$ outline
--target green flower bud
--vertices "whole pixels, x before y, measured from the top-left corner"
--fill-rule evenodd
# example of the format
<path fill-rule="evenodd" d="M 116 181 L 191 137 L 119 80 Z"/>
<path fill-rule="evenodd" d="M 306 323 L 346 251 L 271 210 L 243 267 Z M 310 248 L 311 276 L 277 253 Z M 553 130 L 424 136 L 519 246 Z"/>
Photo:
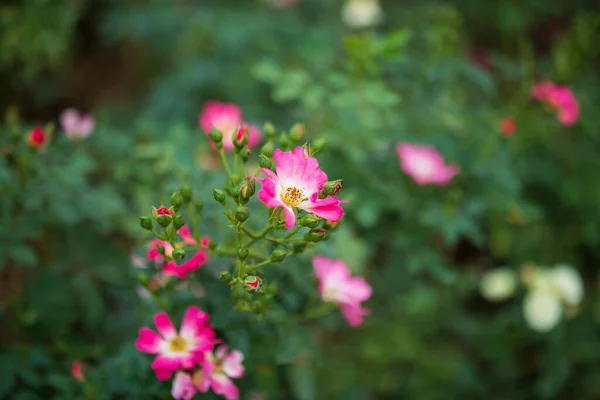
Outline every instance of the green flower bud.
<path fill-rule="evenodd" d="M 217 146 L 219 148 L 221 148 L 223 146 L 220 147 L 217 145 L 220 143 L 222 145 L 222 141 L 223 135 L 220 131 L 213 126 L 208 136 Z"/>
<path fill-rule="evenodd" d="M 342 187 L 342 181 L 343 180 L 339 179 L 338 180 L 330 181 L 325 183 L 319 194 L 319 197 L 323 198 L 336 195 L 341 189 Z"/>
<path fill-rule="evenodd" d="M 239 196 L 244 199 L 248 199 L 254 195 L 255 191 L 255 179 L 249 177 L 248 176 L 242 184 L 239 191 Z"/>
<path fill-rule="evenodd" d="M 219 277 L 220 281 L 226 284 L 230 284 L 234 279 L 232 275 L 229 271 L 222 271 Z"/>
<path fill-rule="evenodd" d="M 273 164 L 273 160 L 270 157 L 263 154 L 261 154 L 259 155 L 259 159 L 260 167 L 262 168 L 271 169 Z"/>
<path fill-rule="evenodd" d="M 277 132 L 275 126 L 270 122 L 268 121 L 264 124 L 263 129 L 263 130 L 267 138 L 271 138 L 275 137 Z"/>
<path fill-rule="evenodd" d="M 310 213 L 302 217 L 298 220 L 298 224 L 302 226 L 305 226 L 311 228 L 316 228 L 319 223 L 322 219 L 320 218 L 314 214 Z"/>
<path fill-rule="evenodd" d="M 318 228 L 316 228 L 311 230 L 304 235 L 304 240 L 308 242 L 311 242 L 316 243 L 322 241 L 327 238 L 326 237 L 327 233 L 324 229 Z"/>
<path fill-rule="evenodd" d="M 253 275 L 248 275 L 244 280 L 244 287 L 247 292 L 251 293 L 255 293 L 259 292 L 262 285 L 262 280 L 260 277 Z"/>
<path fill-rule="evenodd" d="M 225 205 L 226 200 L 226 196 L 224 191 L 219 189 L 213 189 L 213 193 L 214 199 L 218 202 L 223 205 Z"/>
<path fill-rule="evenodd" d="M 153 229 L 153 224 L 151 218 L 147 216 L 141 216 L 140 219 L 140 226 L 144 229 L 150 231 Z"/>
<path fill-rule="evenodd" d="M 275 263 L 283 261 L 283 260 L 287 257 L 288 253 L 286 250 L 280 249 L 276 249 L 271 253 L 270 257 L 270 261 Z"/>
<path fill-rule="evenodd" d="M 186 253 L 184 249 L 182 248 L 174 248 L 172 252 L 172 257 L 177 260 L 180 260 L 184 258 Z"/>
<path fill-rule="evenodd" d="M 183 198 L 180 192 L 178 191 L 174 191 L 171 197 L 170 201 L 172 206 L 176 209 L 178 209 L 183 203 Z"/>
<path fill-rule="evenodd" d="M 238 206 L 236 210 L 235 216 L 238 222 L 244 222 L 248 219 L 249 215 L 249 211 L 247 207 L 243 206 Z"/>
<path fill-rule="evenodd" d="M 243 261 L 248 257 L 249 251 L 243 244 L 239 246 L 238 253 L 237 255 L 239 260 Z"/>
<path fill-rule="evenodd" d="M 180 190 L 181 195 L 184 203 L 187 204 L 191 202 L 193 197 L 192 190 L 188 185 L 183 185 Z"/>
<path fill-rule="evenodd" d="M 278 139 L 280 146 L 284 151 L 288 151 L 292 149 L 294 145 L 294 144 L 287 135 L 283 134 L 281 134 Z"/>
<path fill-rule="evenodd" d="M 166 228 L 170 224 L 172 220 L 172 216 L 171 215 L 163 214 L 162 215 L 158 215 L 156 218 L 156 220 L 159 224 L 161 226 L 164 228 Z"/>
<path fill-rule="evenodd" d="M 243 163 L 247 162 L 251 154 L 251 150 L 248 148 L 246 147 L 240 150 L 240 156 L 242 160 Z"/>
<path fill-rule="evenodd" d="M 208 243 L 208 247 L 210 250 L 214 250 L 218 247 L 218 243 L 217 242 L 213 240 L 209 240 Z"/>
<path fill-rule="evenodd" d="M 303 124 L 299 123 L 296 123 L 291 129 L 289 135 L 290 139 L 294 141 L 298 141 L 303 137 L 305 132 L 305 128 Z"/>
<path fill-rule="evenodd" d="M 269 157 L 271 157 L 273 153 L 274 149 L 274 147 L 272 143 L 270 142 L 266 142 L 262 147 L 260 151 L 260 153 L 265 155 Z"/>
<path fill-rule="evenodd" d="M 313 141 L 311 146 L 313 151 L 316 152 L 322 150 L 326 143 L 326 140 L 323 138 L 319 138 Z"/>
<path fill-rule="evenodd" d="M 178 216 L 177 214 L 173 220 L 173 224 L 176 231 L 178 231 L 184 224 L 185 226 L 185 221 L 183 217 L 183 215 L 179 214 Z"/>

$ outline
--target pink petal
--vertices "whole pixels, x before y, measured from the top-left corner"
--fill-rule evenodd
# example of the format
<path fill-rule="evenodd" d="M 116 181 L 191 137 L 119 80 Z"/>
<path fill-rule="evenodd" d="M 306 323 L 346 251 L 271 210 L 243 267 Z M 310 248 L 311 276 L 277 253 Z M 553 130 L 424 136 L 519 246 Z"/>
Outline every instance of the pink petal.
<path fill-rule="evenodd" d="M 176 330 L 168 315 L 164 312 L 160 312 L 155 315 L 154 320 L 156 326 L 158 331 L 163 338 L 168 341 L 177 335 Z"/>
<path fill-rule="evenodd" d="M 343 215 L 343 209 L 340 205 L 339 199 L 335 196 L 330 197 L 323 199 L 319 199 L 315 197 L 314 201 L 306 201 L 300 204 L 298 207 L 314 214 L 321 218 L 323 218 L 332 222 L 335 222 L 341 219 Z"/>
<path fill-rule="evenodd" d="M 188 337 L 195 337 L 201 325 L 203 325 L 207 322 L 209 317 L 207 313 L 203 312 L 199 307 L 195 306 L 190 306 L 186 309 L 181 326 L 180 332 L 181 336 Z"/>
<path fill-rule="evenodd" d="M 213 375 L 211 383 L 213 390 L 216 394 L 222 395 L 228 400 L 237 400 L 239 397 L 239 393 L 238 389 L 235 385 L 226 375 L 222 374 Z"/>
<path fill-rule="evenodd" d="M 370 310 L 359 306 L 353 305 L 346 305 L 341 305 L 341 310 L 342 314 L 349 324 L 353 327 L 357 327 L 363 323 L 363 317 L 370 314 Z"/>
<path fill-rule="evenodd" d="M 257 145 L 261 142 L 263 136 L 261 130 L 255 125 L 251 124 L 250 123 L 248 133 L 249 131 L 249 138 L 247 148 L 251 148 Z"/>
<path fill-rule="evenodd" d="M 164 381 L 169 380 L 173 372 L 172 370 L 164 369 L 166 370 L 155 369 L 154 370 L 157 380 L 162 381 Z"/>
<path fill-rule="evenodd" d="M 144 327 L 139 330 L 138 336 L 139 335 L 138 339 L 136 341 L 136 347 L 139 351 L 152 354 L 156 354 L 160 353 L 163 340 L 160 335 L 148 328 Z"/>
<path fill-rule="evenodd" d="M 220 359 L 224 359 L 226 357 L 227 353 L 227 346 L 225 345 L 223 345 L 218 347 L 215 353 L 216 358 Z"/>
<path fill-rule="evenodd" d="M 285 225 L 286 229 L 291 229 L 295 224 L 296 220 L 296 216 L 294 212 L 292 207 L 287 206 L 282 203 L 283 211 L 284 214 L 286 219 L 285 221 Z"/>
<path fill-rule="evenodd" d="M 182 264 L 183 265 L 179 265 L 174 261 L 169 261 L 169 262 L 165 264 L 162 271 L 165 276 L 175 276 L 181 279 L 185 279 L 190 271 Z"/>
<path fill-rule="evenodd" d="M 196 245 L 196 241 L 193 236 L 188 226 L 186 225 L 185 225 L 180 228 L 178 232 L 179 236 L 183 239 L 185 243 L 192 245 Z"/>
<path fill-rule="evenodd" d="M 169 356 L 160 354 L 162 355 L 157 355 L 152 364 L 151 367 L 153 370 L 158 371 L 156 370 L 167 371 L 168 370 L 173 372 L 178 370 L 182 363 L 182 361 L 185 357 L 178 355 Z"/>
<path fill-rule="evenodd" d="M 372 293 L 372 287 L 368 284 L 364 278 L 359 276 L 350 278 L 347 282 L 347 291 L 349 292 L 349 296 L 354 303 L 359 303 L 367 300 L 371 297 Z"/>
<path fill-rule="evenodd" d="M 277 194 L 277 188 L 276 186 L 278 182 L 267 178 L 257 178 L 255 179 L 261 183 L 261 188 L 258 192 L 258 197 L 267 207 L 272 208 L 283 206 L 283 204 L 279 198 Z"/>
<path fill-rule="evenodd" d="M 244 374 L 245 370 L 242 364 L 244 356 L 240 351 L 235 350 L 225 357 L 222 366 L 225 373 L 232 378 L 241 378 Z"/>
<path fill-rule="evenodd" d="M 292 152 L 283 152 L 277 148 L 273 154 L 276 165 L 276 172 L 283 187 L 295 187 L 301 189 L 307 197 L 320 190 L 327 181 L 327 175 L 319 169 L 318 161 L 313 157 L 307 157 L 302 147 L 298 146 Z"/>
<path fill-rule="evenodd" d="M 175 400 L 191 400 L 196 393 L 196 389 L 189 374 L 180 371 L 176 373 L 173 383 L 171 394 Z"/>
<path fill-rule="evenodd" d="M 68 108 L 62 112 L 59 118 L 62 127 L 65 132 L 72 132 L 77 125 L 79 120 L 79 114 L 76 110 L 72 108 Z"/>

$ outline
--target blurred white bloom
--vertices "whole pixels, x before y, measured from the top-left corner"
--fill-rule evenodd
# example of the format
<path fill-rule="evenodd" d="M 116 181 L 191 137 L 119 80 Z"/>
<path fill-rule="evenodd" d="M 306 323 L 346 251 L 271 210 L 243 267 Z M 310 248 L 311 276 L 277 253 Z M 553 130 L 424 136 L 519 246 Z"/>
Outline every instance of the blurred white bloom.
<path fill-rule="evenodd" d="M 482 296 L 490 301 L 502 301 L 512 296 L 515 291 L 517 283 L 517 277 L 514 271 L 504 268 L 498 268 L 486 273 L 481 280 L 480 288 Z"/>
<path fill-rule="evenodd" d="M 550 275 L 553 288 L 563 301 L 569 305 L 578 305 L 581 301 L 583 297 L 583 282 L 577 270 L 570 266 L 561 263 L 551 270 Z"/>
<path fill-rule="evenodd" d="M 539 289 L 532 289 L 526 296 L 523 304 L 524 318 L 528 325 L 534 330 L 540 332 L 547 332 L 556 326 L 562 317 L 563 308 L 557 296 L 549 290 Z"/>
<path fill-rule="evenodd" d="M 381 22 L 383 18 L 383 14 L 378 0 L 347 0 L 342 9 L 342 21 L 351 28 L 363 28 L 375 25 Z"/>

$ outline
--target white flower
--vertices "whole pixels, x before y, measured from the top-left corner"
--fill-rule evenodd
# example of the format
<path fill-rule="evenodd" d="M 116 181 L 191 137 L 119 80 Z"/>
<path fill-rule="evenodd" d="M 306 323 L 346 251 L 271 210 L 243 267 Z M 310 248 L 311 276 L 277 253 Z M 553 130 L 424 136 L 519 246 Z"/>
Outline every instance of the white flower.
<path fill-rule="evenodd" d="M 563 307 L 556 295 L 552 291 L 543 289 L 532 289 L 526 296 L 523 305 L 524 318 L 528 325 L 534 330 L 541 332 L 547 332 L 556 326 L 562 317 Z"/>
<path fill-rule="evenodd" d="M 381 22 L 383 18 L 383 14 L 378 0 L 347 0 L 342 9 L 342 21 L 351 28 L 363 28 L 375 25 Z"/>
<path fill-rule="evenodd" d="M 574 306 L 579 304 L 583 297 L 583 282 L 577 270 L 570 266 L 563 264 L 558 264 L 550 273 L 550 278 L 554 289 L 560 297 L 566 304 Z"/>
<path fill-rule="evenodd" d="M 481 281 L 480 288 L 482 296 L 490 301 L 501 301 L 505 300 L 513 295 L 515 291 L 517 283 L 517 278 L 515 272 L 506 268 L 497 268 L 485 274 Z"/>

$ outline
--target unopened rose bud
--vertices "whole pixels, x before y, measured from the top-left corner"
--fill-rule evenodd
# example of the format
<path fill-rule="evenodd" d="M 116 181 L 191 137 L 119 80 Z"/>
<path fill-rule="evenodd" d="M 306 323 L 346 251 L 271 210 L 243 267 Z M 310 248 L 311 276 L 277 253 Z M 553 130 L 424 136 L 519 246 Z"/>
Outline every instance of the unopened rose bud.
<path fill-rule="evenodd" d="M 219 277 L 220 281 L 226 284 L 230 284 L 233 280 L 234 279 L 232 275 L 229 271 L 222 271 Z"/>
<path fill-rule="evenodd" d="M 260 167 L 262 168 L 271 169 L 273 164 L 273 162 L 271 158 L 263 154 L 261 154 L 259 155 L 259 159 Z"/>
<path fill-rule="evenodd" d="M 253 275 L 248 275 L 244 280 L 244 286 L 245 290 L 251 293 L 254 293 L 259 292 L 262 284 L 262 280 L 260 277 Z"/>
<path fill-rule="evenodd" d="M 153 207 L 152 208 L 152 213 L 156 221 L 164 228 L 165 228 L 171 223 L 172 219 L 172 213 L 175 211 L 171 208 L 168 208 L 164 206 L 162 206 L 157 209 Z"/>
<path fill-rule="evenodd" d="M 37 150 L 41 149 L 44 146 L 48 139 L 48 135 L 44 132 L 43 127 L 37 126 L 29 133 L 26 139 L 29 146 Z"/>
<path fill-rule="evenodd" d="M 203 209 L 204 204 L 202 199 L 200 198 L 196 200 L 194 205 L 197 213 L 201 213 Z"/>
<path fill-rule="evenodd" d="M 235 216 L 237 221 L 242 222 L 244 222 L 248 219 L 249 215 L 249 211 L 247 207 L 243 206 L 238 206 L 236 210 Z"/>
<path fill-rule="evenodd" d="M 296 123 L 291 129 L 289 135 L 290 139 L 294 141 L 298 141 L 303 137 L 305 132 L 305 128 L 303 124 L 299 123 Z"/>
<path fill-rule="evenodd" d="M 274 151 L 274 147 L 272 143 L 270 142 L 266 142 L 262 147 L 260 151 L 260 153 L 266 155 L 266 156 L 271 157 Z"/>
<path fill-rule="evenodd" d="M 329 221 L 330 220 L 325 220 L 323 227 L 325 229 L 330 231 L 331 230 L 335 229 L 339 224 L 339 220 L 335 222 Z"/>
<path fill-rule="evenodd" d="M 177 260 L 180 260 L 184 258 L 186 253 L 184 249 L 182 248 L 174 248 L 172 252 L 172 257 Z"/>
<path fill-rule="evenodd" d="M 247 177 L 243 183 L 242 184 L 240 188 L 239 194 L 241 198 L 246 199 L 246 200 L 253 196 L 255 192 L 255 181 L 253 178 Z"/>
<path fill-rule="evenodd" d="M 270 122 L 266 122 L 263 127 L 263 130 L 267 138 L 272 138 L 276 136 L 276 129 L 274 125 Z"/>
<path fill-rule="evenodd" d="M 239 247 L 237 255 L 239 260 L 243 261 L 248 257 L 249 251 L 243 244 L 239 246 Z"/>
<path fill-rule="evenodd" d="M 242 148 L 247 145 L 248 141 L 248 128 L 246 127 L 243 127 L 239 128 L 234 138 L 234 145 L 238 150 Z"/>
<path fill-rule="evenodd" d="M 326 239 L 327 232 L 323 229 L 319 228 L 315 228 L 306 233 L 304 236 L 305 241 L 315 243 L 320 242 Z"/>
<path fill-rule="evenodd" d="M 174 191 L 171 197 L 170 201 L 172 206 L 177 210 L 183 203 L 183 198 L 180 192 L 178 191 Z"/>
<path fill-rule="evenodd" d="M 226 200 L 226 196 L 224 191 L 219 189 L 213 189 L 213 193 L 214 199 L 218 202 L 223 205 L 225 205 Z"/>
<path fill-rule="evenodd" d="M 288 253 L 286 250 L 280 249 L 274 249 L 270 256 L 270 261 L 275 263 L 283 261 L 286 257 L 287 257 Z"/>
<path fill-rule="evenodd" d="M 339 179 L 338 180 L 330 181 L 325 183 L 319 194 L 319 197 L 324 196 L 321 198 L 323 198 L 336 195 L 341 189 L 342 187 L 342 181 L 343 180 Z"/>
<path fill-rule="evenodd" d="M 311 145 L 311 148 L 313 152 L 317 152 L 321 150 L 322 150 L 326 143 L 326 140 L 323 138 L 317 138 L 319 139 L 314 140 Z"/>
<path fill-rule="evenodd" d="M 184 203 L 187 204 L 191 202 L 193 194 L 192 193 L 192 189 L 187 185 L 183 185 L 180 190 L 181 195 Z"/>
<path fill-rule="evenodd" d="M 294 146 L 294 144 L 287 135 L 283 134 L 281 134 L 278 139 L 280 146 L 282 150 L 287 151 L 291 150 Z"/>
<path fill-rule="evenodd" d="M 147 216 L 141 216 L 140 219 L 140 226 L 144 229 L 149 231 L 153 229 L 153 226 L 151 218 Z"/>
<path fill-rule="evenodd" d="M 310 228 L 314 228 L 318 225 L 321 220 L 321 218 L 320 218 L 314 214 L 311 213 L 304 216 L 298 220 L 298 224 L 302 226 L 305 226 Z"/>
<path fill-rule="evenodd" d="M 240 156 L 242 160 L 243 163 L 247 162 L 250 156 L 251 152 L 251 151 L 249 148 L 245 147 L 240 151 Z"/>
<path fill-rule="evenodd" d="M 223 147 L 222 146 L 222 142 L 223 134 L 217 129 L 213 126 L 208 136 L 217 146 L 219 148 Z M 219 147 L 219 144 L 221 144 L 221 147 Z"/>
<path fill-rule="evenodd" d="M 175 217 L 173 220 L 173 224 L 176 231 L 178 230 L 185 225 L 185 221 L 183 217 L 184 216 L 180 214 L 176 216 Z"/>

